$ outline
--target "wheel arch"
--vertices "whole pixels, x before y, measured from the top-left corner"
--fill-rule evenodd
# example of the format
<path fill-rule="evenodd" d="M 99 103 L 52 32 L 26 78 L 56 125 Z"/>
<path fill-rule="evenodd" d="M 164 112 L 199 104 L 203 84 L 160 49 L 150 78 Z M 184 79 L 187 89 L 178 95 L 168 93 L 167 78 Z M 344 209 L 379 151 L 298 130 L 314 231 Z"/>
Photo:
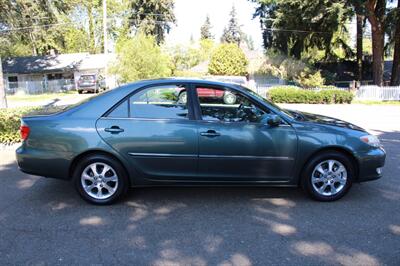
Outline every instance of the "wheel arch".
<path fill-rule="evenodd" d="M 131 186 L 131 180 L 128 169 L 124 163 L 119 157 L 112 153 L 111 152 L 99 149 L 92 149 L 83 152 L 75 156 L 72 161 L 69 167 L 69 171 L 68 171 L 70 179 L 72 179 L 74 170 L 79 161 L 83 158 L 92 155 L 102 155 L 110 157 L 115 160 L 119 162 L 123 168 L 127 177 L 128 177 L 129 186 Z"/>
<path fill-rule="evenodd" d="M 357 181 L 359 177 L 359 163 L 353 152 L 347 148 L 339 146 L 331 146 L 327 147 L 324 147 L 319 149 L 315 151 L 310 155 L 307 158 L 302 165 L 299 172 L 298 185 L 302 184 L 301 183 L 301 177 L 307 164 L 312 158 L 321 153 L 332 152 L 337 152 L 342 154 L 349 158 L 352 163 L 354 167 L 355 175 L 355 179 L 353 180 Z"/>

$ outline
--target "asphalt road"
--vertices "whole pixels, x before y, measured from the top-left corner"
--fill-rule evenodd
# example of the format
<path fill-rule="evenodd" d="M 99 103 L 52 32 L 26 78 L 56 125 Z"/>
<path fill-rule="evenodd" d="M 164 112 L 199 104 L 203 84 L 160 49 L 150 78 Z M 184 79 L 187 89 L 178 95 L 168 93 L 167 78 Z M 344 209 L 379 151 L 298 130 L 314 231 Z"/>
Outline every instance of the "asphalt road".
<path fill-rule="evenodd" d="M 331 203 L 320 203 L 308 199 L 300 189 L 278 188 L 143 188 L 131 190 L 128 197 L 115 205 L 103 207 L 90 205 L 81 200 L 70 183 L 23 174 L 17 170 L 12 149 L 0 150 L 0 265 L 59 265 L 89 264 L 154 265 L 338 265 L 400 265 L 400 107 L 380 106 L 376 107 L 354 106 L 292 106 L 292 108 L 309 109 L 359 122 L 380 135 L 388 155 L 383 178 L 369 183 L 355 184 L 348 195 L 339 201 Z"/>

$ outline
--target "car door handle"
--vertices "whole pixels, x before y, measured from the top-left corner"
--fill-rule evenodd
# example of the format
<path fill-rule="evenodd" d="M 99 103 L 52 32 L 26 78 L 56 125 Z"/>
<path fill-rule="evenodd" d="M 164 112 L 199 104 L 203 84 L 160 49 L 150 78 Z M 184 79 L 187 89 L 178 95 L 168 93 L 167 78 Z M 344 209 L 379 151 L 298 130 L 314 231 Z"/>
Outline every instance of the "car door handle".
<path fill-rule="evenodd" d="M 209 130 L 206 132 L 201 132 L 200 134 L 201 136 L 210 137 L 216 137 L 222 135 L 214 130 Z"/>
<path fill-rule="evenodd" d="M 113 126 L 109 128 L 107 128 L 103 129 L 107 132 L 109 132 L 113 134 L 117 134 L 122 132 L 125 130 L 123 129 L 122 129 L 117 126 Z"/>

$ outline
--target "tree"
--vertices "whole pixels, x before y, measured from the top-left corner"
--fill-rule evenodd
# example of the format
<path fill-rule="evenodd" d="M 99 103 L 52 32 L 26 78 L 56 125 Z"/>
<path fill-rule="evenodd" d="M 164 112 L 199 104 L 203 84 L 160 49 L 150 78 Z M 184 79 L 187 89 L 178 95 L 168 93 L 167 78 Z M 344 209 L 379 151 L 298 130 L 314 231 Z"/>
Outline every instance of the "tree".
<path fill-rule="evenodd" d="M 45 54 L 52 50 L 58 50 L 62 49 L 63 41 L 60 24 L 64 23 L 63 18 L 71 8 L 68 1 L 55 0 L 51 1 L 43 0 L 12 0 L 14 1 L 0 0 L 0 27 L 5 33 L 12 44 L 17 44 L 21 47 L 27 47 L 32 55 Z"/>
<path fill-rule="evenodd" d="M 364 20 L 365 16 L 364 16 L 362 11 L 361 4 L 355 1 L 354 5 L 354 9 L 356 16 L 356 53 L 357 73 L 357 80 L 360 81 L 362 80 L 363 50 L 363 32 Z"/>
<path fill-rule="evenodd" d="M 259 4 L 254 14 L 254 17 L 259 17 L 262 29 L 264 49 L 278 50 L 279 53 L 301 59 L 303 53 L 316 48 L 324 51 L 326 60 L 338 57 L 334 52 L 334 48 L 341 48 L 347 55 L 352 52 L 346 40 L 348 33 L 346 26 L 352 15 L 352 11 L 346 0 L 253 0 Z"/>
<path fill-rule="evenodd" d="M 91 52 L 95 51 L 94 42 L 92 44 L 90 38 L 88 38 L 88 34 L 83 28 L 71 27 L 67 27 L 64 32 L 64 47 L 63 52 L 66 53 L 71 53 L 84 52 L 91 51 Z M 90 46 L 93 45 L 92 47 Z"/>
<path fill-rule="evenodd" d="M 151 36 L 147 36 L 143 33 L 139 32 L 132 38 L 122 37 L 118 41 L 116 47 L 117 55 L 117 59 L 110 69 L 110 72 L 117 74 L 120 78 L 121 82 L 128 82 L 142 79 L 157 78 L 169 76 L 171 73 L 169 67 L 169 60 L 167 55 L 163 54 L 159 46 L 156 44 L 155 37 Z"/>
<path fill-rule="evenodd" d="M 214 37 L 211 32 L 212 25 L 211 24 L 209 16 L 207 15 L 204 23 L 201 27 L 200 30 L 200 38 L 201 40 L 208 39 L 213 39 Z"/>
<path fill-rule="evenodd" d="M 372 42 L 373 44 L 372 49 L 373 65 L 372 67 L 374 84 L 381 86 L 383 85 L 383 75 L 384 65 L 383 67 L 384 59 L 384 38 L 385 28 L 384 30 L 385 22 L 386 4 L 386 0 L 369 0 L 365 2 L 366 16 L 371 25 L 372 37 Z"/>
<path fill-rule="evenodd" d="M 394 37 L 394 50 L 393 63 L 391 77 L 390 85 L 392 86 L 396 86 L 400 85 L 400 0 L 398 0 L 397 10 L 395 19 L 396 23 Z"/>
<path fill-rule="evenodd" d="M 237 18 L 236 10 L 234 6 L 233 5 L 230 14 L 230 18 L 227 27 L 224 28 L 223 33 L 221 37 L 221 42 L 230 43 L 235 43 L 238 45 L 240 45 L 242 33 Z"/>
<path fill-rule="evenodd" d="M 168 33 L 171 28 L 171 23 L 175 23 L 176 19 L 173 11 L 174 5 L 173 0 L 132 0 L 130 6 L 129 26 L 136 30 L 136 31 L 140 29 L 143 33 L 155 36 L 157 43 L 159 44 L 164 41 L 166 31 Z"/>
<path fill-rule="evenodd" d="M 201 54 L 200 50 L 190 47 L 179 45 L 177 45 L 173 47 L 168 49 L 169 55 L 170 55 L 171 65 L 171 73 L 172 75 L 176 75 L 177 71 L 182 71 L 187 70 L 196 65 L 200 63 L 201 58 Z"/>
<path fill-rule="evenodd" d="M 0 57 L 0 108 L 7 108 L 7 106 L 6 93 L 4 84 L 3 79 L 3 75 L 2 64 L 1 55 Z"/>
<path fill-rule="evenodd" d="M 225 43 L 216 48 L 216 49 L 212 55 L 208 68 L 209 73 L 213 75 L 231 75 L 235 76 L 244 75 L 247 73 L 247 69 L 248 61 L 243 51 L 236 44 L 230 43 Z"/>

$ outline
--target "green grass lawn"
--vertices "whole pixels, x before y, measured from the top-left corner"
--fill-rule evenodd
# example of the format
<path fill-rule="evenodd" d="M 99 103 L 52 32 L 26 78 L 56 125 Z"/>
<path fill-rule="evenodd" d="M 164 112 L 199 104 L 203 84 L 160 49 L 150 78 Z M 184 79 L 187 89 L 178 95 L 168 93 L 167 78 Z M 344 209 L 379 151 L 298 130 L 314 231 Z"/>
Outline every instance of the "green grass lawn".
<path fill-rule="evenodd" d="M 70 91 L 72 92 L 60 93 L 54 93 L 38 94 L 32 95 L 24 94 L 20 94 L 7 96 L 7 100 L 10 101 L 42 101 L 49 100 L 57 98 L 62 98 L 68 96 L 70 96 L 78 93 L 75 91 Z"/>

